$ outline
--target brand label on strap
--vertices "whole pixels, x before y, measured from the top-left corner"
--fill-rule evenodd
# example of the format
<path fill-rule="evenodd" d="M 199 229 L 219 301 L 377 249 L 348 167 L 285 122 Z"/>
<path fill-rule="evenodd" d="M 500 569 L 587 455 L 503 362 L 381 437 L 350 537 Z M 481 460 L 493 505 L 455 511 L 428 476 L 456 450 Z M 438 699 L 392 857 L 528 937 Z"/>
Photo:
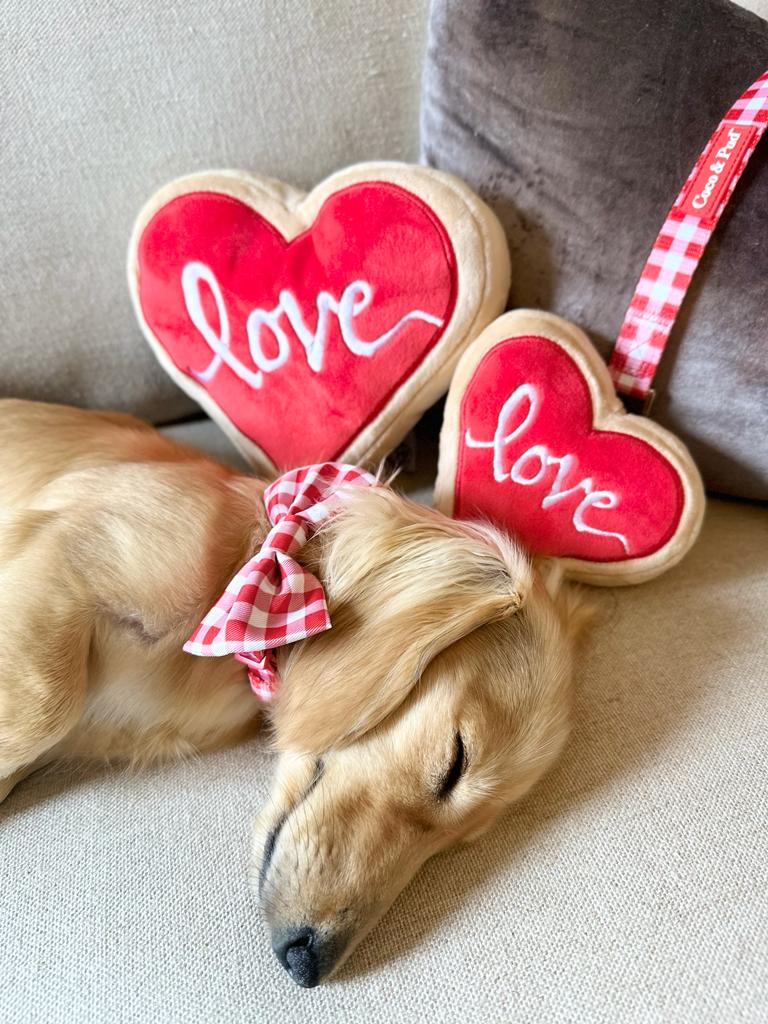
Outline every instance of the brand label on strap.
<path fill-rule="evenodd" d="M 743 155 L 753 142 L 758 131 L 753 125 L 724 123 L 714 135 L 696 175 L 687 187 L 687 191 L 679 208 L 686 214 L 708 219 L 714 218 L 721 202 L 727 193 L 729 185 L 740 169 Z"/>

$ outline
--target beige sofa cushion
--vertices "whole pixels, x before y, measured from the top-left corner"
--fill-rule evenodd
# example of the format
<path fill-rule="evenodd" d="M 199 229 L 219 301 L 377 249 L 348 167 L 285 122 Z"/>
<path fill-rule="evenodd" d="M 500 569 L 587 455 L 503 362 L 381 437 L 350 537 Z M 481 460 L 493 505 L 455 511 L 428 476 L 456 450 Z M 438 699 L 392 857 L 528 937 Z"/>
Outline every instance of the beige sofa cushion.
<path fill-rule="evenodd" d="M 768 839 L 765 784 L 768 777 L 765 618 L 768 595 L 768 511 L 713 501 L 700 541 L 682 564 L 651 584 L 603 594 L 604 619 L 582 659 L 574 738 L 559 767 L 486 838 L 431 861 L 336 978 L 315 991 L 297 989 L 273 958 L 245 877 L 250 820 L 267 794 L 272 761 L 266 740 L 153 772 L 59 772 L 28 779 L 0 808 L 0 1019 L 15 1024 L 124 1024 L 203 1024 L 241 1021 L 261 1024 L 460 1021 L 471 1024 L 759 1024 L 768 1004 Z M 207 445 L 204 428 L 185 429 L 175 435 Z"/>
<path fill-rule="evenodd" d="M 125 256 L 132 220 L 145 200 L 164 182 L 180 174 L 209 167 L 244 167 L 307 187 L 337 168 L 362 159 L 415 159 L 418 151 L 418 92 L 427 0 L 335 0 L 331 3 L 259 0 L 187 0 L 182 4 L 140 0 L 131 3 L 41 4 L 34 0 L 10 0 L 0 18 L 0 198 L 3 214 L 0 224 L 0 394 L 131 410 L 156 421 L 167 421 L 196 408 L 161 371 L 135 325 L 125 281 Z"/>

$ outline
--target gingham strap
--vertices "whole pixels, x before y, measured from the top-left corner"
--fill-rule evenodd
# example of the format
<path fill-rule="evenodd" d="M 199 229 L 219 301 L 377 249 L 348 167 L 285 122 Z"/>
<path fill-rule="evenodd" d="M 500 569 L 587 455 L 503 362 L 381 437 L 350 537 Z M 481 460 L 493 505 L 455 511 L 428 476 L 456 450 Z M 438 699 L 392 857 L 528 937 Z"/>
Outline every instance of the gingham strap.
<path fill-rule="evenodd" d="M 609 362 L 609 371 L 618 392 L 642 399 L 647 397 L 665 345 L 693 275 L 711 235 L 745 167 L 768 123 L 768 74 L 767 70 L 744 93 L 724 117 L 699 158 L 668 215 L 640 277 Z"/>
<path fill-rule="evenodd" d="M 377 483 L 374 477 L 355 466 L 333 463 L 326 463 L 294 470 L 280 477 L 265 490 L 264 501 L 269 519 L 273 526 L 258 552 L 238 572 L 184 646 L 186 653 L 203 656 L 234 655 L 248 666 L 251 685 L 256 694 L 267 701 L 273 695 L 276 684 L 274 649 L 317 634 L 330 628 L 331 624 L 322 584 L 294 558 L 311 535 L 343 505 L 342 488 L 355 485 L 372 486 Z"/>

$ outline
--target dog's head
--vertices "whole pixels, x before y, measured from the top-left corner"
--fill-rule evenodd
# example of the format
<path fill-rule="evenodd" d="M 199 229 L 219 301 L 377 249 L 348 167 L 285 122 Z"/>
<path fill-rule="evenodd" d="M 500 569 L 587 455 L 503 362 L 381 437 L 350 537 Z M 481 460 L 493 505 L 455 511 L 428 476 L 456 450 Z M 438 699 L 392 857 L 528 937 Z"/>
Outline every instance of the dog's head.
<path fill-rule="evenodd" d="M 477 837 L 548 768 L 563 746 L 568 730 L 571 659 L 570 629 L 527 559 L 514 544 L 491 528 L 460 523 L 401 499 L 387 488 L 360 489 L 307 549 L 307 564 L 323 580 L 333 623 L 332 630 L 283 650 L 280 656 L 281 685 L 271 719 L 280 756 L 273 795 L 257 826 L 251 868 L 276 954 L 295 982 L 311 987 L 334 969 L 375 923 L 426 859 L 452 843 Z"/>

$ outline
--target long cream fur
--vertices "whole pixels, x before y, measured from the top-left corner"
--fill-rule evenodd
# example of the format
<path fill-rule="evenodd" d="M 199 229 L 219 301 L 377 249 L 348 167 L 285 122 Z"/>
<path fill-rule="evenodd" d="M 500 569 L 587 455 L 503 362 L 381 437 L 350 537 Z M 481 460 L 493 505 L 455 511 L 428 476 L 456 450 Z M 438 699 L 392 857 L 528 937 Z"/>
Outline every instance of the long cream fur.
<path fill-rule="evenodd" d="M 305 561 L 323 580 L 334 625 L 330 631 L 280 651 L 281 688 L 270 714 L 273 740 L 280 754 L 274 792 L 256 828 L 251 874 L 274 938 L 304 920 L 323 938 L 319 977 L 333 969 L 376 921 L 424 860 L 449 844 L 478 835 L 557 758 L 568 733 L 573 635 L 582 616 L 580 600 L 562 592 L 555 603 L 527 558 L 508 538 L 487 526 L 458 523 L 382 487 L 350 493 L 345 509 L 307 545 Z M 146 762 L 235 743 L 257 729 L 262 710 L 235 659 L 200 659 L 181 652 L 183 642 L 241 564 L 257 549 L 268 528 L 261 499 L 266 482 L 238 475 L 129 417 L 7 400 L 0 402 L 0 800 L 34 768 L 58 759 Z"/>

